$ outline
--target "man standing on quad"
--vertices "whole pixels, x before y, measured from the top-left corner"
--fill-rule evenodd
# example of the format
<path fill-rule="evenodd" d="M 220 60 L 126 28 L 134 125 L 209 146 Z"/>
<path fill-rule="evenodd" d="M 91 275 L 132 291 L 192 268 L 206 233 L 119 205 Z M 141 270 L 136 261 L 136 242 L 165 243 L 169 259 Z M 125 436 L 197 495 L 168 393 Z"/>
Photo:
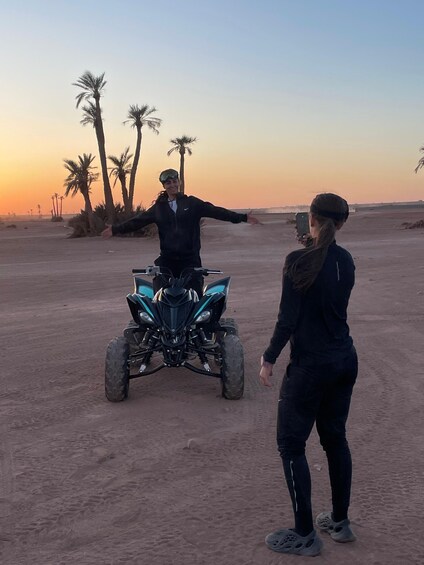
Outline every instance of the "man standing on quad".
<path fill-rule="evenodd" d="M 259 224 L 259 220 L 250 213 L 245 214 L 237 213 L 201 200 L 193 196 L 188 196 L 180 193 L 180 183 L 178 173 L 175 169 L 167 169 L 161 172 L 159 178 L 164 190 L 160 192 L 155 202 L 148 210 L 121 224 L 115 224 L 106 228 L 102 233 L 103 238 L 108 238 L 114 235 L 133 232 L 154 222 L 158 227 L 160 243 L 160 255 L 155 261 L 155 265 L 170 269 L 174 276 L 178 277 L 183 269 L 190 267 L 201 267 L 200 248 L 200 219 L 206 217 L 234 223 L 247 222 L 251 224 Z M 194 273 L 189 285 L 201 296 L 202 295 L 203 277 Z M 155 277 L 153 283 L 155 292 L 161 288 L 164 282 L 161 277 Z"/>

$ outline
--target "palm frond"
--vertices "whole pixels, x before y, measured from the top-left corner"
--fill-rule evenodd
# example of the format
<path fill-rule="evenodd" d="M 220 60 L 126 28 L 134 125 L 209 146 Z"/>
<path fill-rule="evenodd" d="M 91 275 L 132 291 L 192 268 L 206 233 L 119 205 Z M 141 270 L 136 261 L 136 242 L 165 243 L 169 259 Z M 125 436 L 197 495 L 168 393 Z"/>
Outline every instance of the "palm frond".
<path fill-rule="evenodd" d="M 64 166 L 69 173 L 64 182 L 65 190 L 65 196 L 72 192 L 71 196 L 75 196 L 79 192 L 84 194 L 89 192 L 91 184 L 97 180 L 100 174 L 92 172 L 92 163 L 95 158 L 92 154 L 84 154 L 78 156 L 78 162 L 71 159 L 64 159 Z"/>
<path fill-rule="evenodd" d="M 93 102 L 89 101 L 86 105 L 82 107 L 83 117 L 79 122 L 84 126 L 89 124 L 96 128 L 97 123 L 100 118 L 101 121 L 101 109 L 100 112 L 100 117 L 98 114 L 98 110 Z"/>
<path fill-rule="evenodd" d="M 120 163 L 120 158 L 119 158 L 115 156 L 111 155 L 107 158 L 117 167 L 119 167 Z"/>
<path fill-rule="evenodd" d="M 424 157 L 420 159 L 416 168 L 415 169 L 415 173 L 419 172 L 417 171 L 424 167 Z"/>
<path fill-rule="evenodd" d="M 75 97 L 77 101 L 76 105 L 77 109 L 82 100 L 92 98 L 90 97 L 99 98 L 103 89 L 107 83 L 104 79 L 105 72 L 98 76 L 96 76 L 89 71 L 84 72 L 73 85 L 84 90 Z"/>
<path fill-rule="evenodd" d="M 420 168 L 424 167 L 424 157 L 422 157 L 419 161 L 416 168 L 415 169 L 415 173 L 417 173 Z M 424 152 L 424 146 L 421 146 L 419 150 L 420 152 Z"/>
<path fill-rule="evenodd" d="M 167 153 L 168 157 L 173 151 L 186 152 L 190 155 L 192 155 L 192 150 L 187 146 L 197 141 L 197 137 L 191 137 L 183 134 L 183 136 L 171 139 L 170 142 L 173 146 Z"/>
<path fill-rule="evenodd" d="M 96 157 L 91 154 L 86 154 L 84 153 L 82 157 L 80 155 L 79 158 L 81 168 L 89 170 L 93 161 Z"/>
<path fill-rule="evenodd" d="M 157 134 L 159 133 L 158 128 L 161 126 L 162 120 L 158 118 L 154 117 L 149 117 L 153 113 L 158 110 L 154 107 L 150 107 L 146 104 L 141 107 L 137 105 L 130 105 L 128 112 L 127 119 L 123 123 L 125 124 L 130 123 L 131 127 L 139 129 L 145 125 Z"/>
<path fill-rule="evenodd" d="M 115 185 L 117 178 L 125 178 L 131 172 L 132 164 L 129 162 L 133 155 L 128 153 L 130 149 L 128 146 L 124 151 L 119 157 L 111 155 L 108 156 L 108 158 L 115 166 L 111 168 L 109 176 L 116 176 L 114 185 Z"/>
<path fill-rule="evenodd" d="M 76 108 L 78 108 L 81 102 L 86 99 L 89 98 L 90 95 L 85 92 L 83 92 L 79 94 L 76 96 L 77 103 L 76 101 Z"/>

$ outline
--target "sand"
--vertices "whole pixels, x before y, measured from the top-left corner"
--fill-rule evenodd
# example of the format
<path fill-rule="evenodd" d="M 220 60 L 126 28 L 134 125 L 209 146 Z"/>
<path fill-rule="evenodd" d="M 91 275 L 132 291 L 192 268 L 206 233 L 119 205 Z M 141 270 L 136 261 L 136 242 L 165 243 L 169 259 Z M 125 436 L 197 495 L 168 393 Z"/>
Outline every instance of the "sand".
<path fill-rule="evenodd" d="M 203 230 L 203 265 L 222 269 L 232 280 L 227 316 L 237 319 L 245 352 L 246 394 L 239 402 L 220 398 L 219 381 L 180 369 L 169 369 L 131 382 L 129 400 L 114 405 L 105 399 L 103 387 L 104 353 L 110 339 L 121 333 L 129 318 L 125 297 L 132 287 L 131 268 L 151 264 L 158 251 L 158 240 L 122 239 L 68 239 L 65 226 L 44 221 L 18 222 L 16 228 L 0 228 L 0 312 L 1 373 L 0 418 L 1 426 L 0 561 L 6 565 L 117 564 L 168 565 L 261 565 L 310 563 L 310 558 L 273 554 L 264 544 L 264 538 L 271 530 L 292 525 L 292 511 L 275 442 L 276 407 L 279 386 L 288 356 L 286 349 L 276 364 L 273 389 L 261 388 L 257 379 L 259 359 L 272 333 L 280 297 L 280 274 L 284 256 L 297 245 L 286 215 L 263 215 L 264 226 L 235 225 L 208 220 Z M 348 430 L 354 465 L 351 518 L 358 540 L 351 545 L 336 544 L 325 534 L 322 554 L 313 562 L 331 564 L 401 565 L 424 564 L 423 530 L 424 454 L 422 409 L 424 394 L 423 344 L 424 294 L 424 229 L 402 229 L 402 223 L 423 220 L 424 209 L 356 212 L 337 238 L 355 257 L 358 278 L 350 304 L 350 325 L 360 359 L 360 374 L 354 392 Z M 306 448 L 312 476 L 314 513 L 329 509 L 330 495 L 325 457 L 314 431 Z"/>

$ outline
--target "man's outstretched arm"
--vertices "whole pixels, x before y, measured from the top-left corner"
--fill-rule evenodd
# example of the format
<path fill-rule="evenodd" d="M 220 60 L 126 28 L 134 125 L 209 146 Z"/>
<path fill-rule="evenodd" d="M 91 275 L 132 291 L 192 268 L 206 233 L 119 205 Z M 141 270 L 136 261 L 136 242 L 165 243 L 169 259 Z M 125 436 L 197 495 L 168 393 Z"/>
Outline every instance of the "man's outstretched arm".
<path fill-rule="evenodd" d="M 216 206 L 208 202 L 205 202 L 198 199 L 201 217 L 208 217 L 224 221 L 228 221 L 234 223 L 247 222 L 251 224 L 256 224 L 260 223 L 256 217 L 252 215 L 251 211 L 246 214 L 242 213 L 235 212 L 231 210 L 221 207 Z"/>
<path fill-rule="evenodd" d="M 103 238 L 108 239 L 114 235 L 128 233 L 136 231 L 150 224 L 155 222 L 155 219 L 153 207 L 144 212 L 120 224 L 108 225 L 104 231 L 101 234 Z"/>

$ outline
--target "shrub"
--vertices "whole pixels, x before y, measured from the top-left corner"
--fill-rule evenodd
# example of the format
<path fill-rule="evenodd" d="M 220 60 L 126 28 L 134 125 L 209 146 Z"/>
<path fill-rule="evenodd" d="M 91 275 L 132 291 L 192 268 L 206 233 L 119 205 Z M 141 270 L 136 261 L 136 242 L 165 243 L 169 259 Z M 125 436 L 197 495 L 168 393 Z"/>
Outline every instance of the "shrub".
<path fill-rule="evenodd" d="M 411 229 L 424 228 L 424 220 L 419 220 L 413 223 L 407 222 L 402 223 L 402 226 L 404 226 L 404 229 Z"/>
<path fill-rule="evenodd" d="M 93 235 L 98 235 L 105 229 L 107 222 L 106 204 L 102 203 L 95 207 L 93 211 L 94 215 L 95 230 L 94 234 L 90 233 L 88 216 L 85 210 L 81 210 L 79 214 L 75 216 L 68 221 L 68 226 L 74 229 L 70 237 L 74 238 L 79 237 L 85 237 Z M 138 206 L 132 213 L 127 213 L 122 205 L 118 203 L 115 206 L 115 213 L 116 223 L 121 223 L 132 218 L 136 215 L 144 211 L 144 207 Z M 153 224 L 132 233 L 122 235 L 119 237 L 154 237 L 157 233 L 157 226 Z"/>
<path fill-rule="evenodd" d="M 69 219 L 68 225 L 73 231 L 69 237 L 74 238 L 85 237 L 94 235 L 98 235 L 102 232 L 105 227 L 105 224 L 98 216 L 94 215 L 95 233 L 91 233 L 89 226 L 88 215 L 85 210 L 81 210 L 79 214 Z"/>

